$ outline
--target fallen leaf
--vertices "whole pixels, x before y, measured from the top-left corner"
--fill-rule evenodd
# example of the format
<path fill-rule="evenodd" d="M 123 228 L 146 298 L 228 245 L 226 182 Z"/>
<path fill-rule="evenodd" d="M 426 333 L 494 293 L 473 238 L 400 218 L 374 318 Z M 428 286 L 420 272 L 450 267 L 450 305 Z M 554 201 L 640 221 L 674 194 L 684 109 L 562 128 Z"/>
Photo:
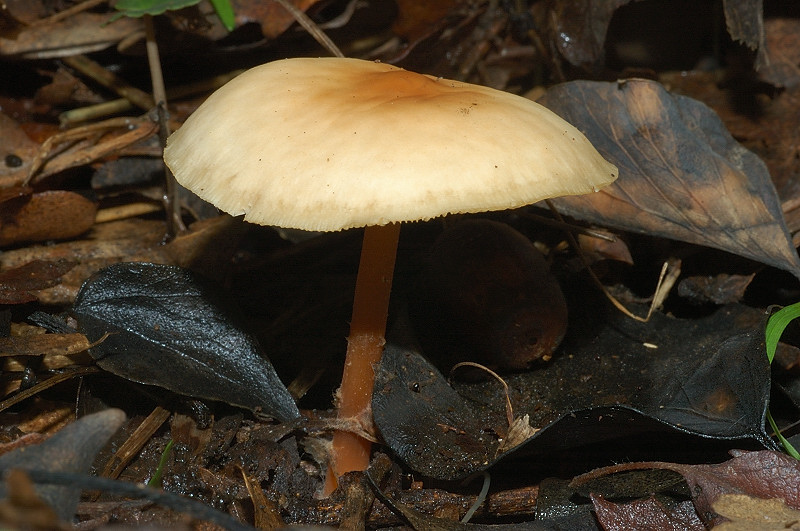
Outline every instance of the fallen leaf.
<path fill-rule="evenodd" d="M 552 87 L 539 101 L 578 127 L 607 159 L 618 166 L 621 175 L 618 180 L 598 193 L 552 200 L 559 210 L 569 215 L 601 225 L 713 247 L 788 271 L 800 278 L 800 262 L 785 224 L 776 191 L 764 163 L 734 140 L 714 113 L 702 103 L 687 97 L 669 94 L 659 83 L 637 79 L 614 83 L 576 81 Z"/>
<path fill-rule="evenodd" d="M 0 269 L 10 269 L 38 260 L 49 262 L 63 260 L 75 263 L 75 267 L 60 277 L 60 282 L 52 287 L 31 291 L 42 304 L 69 305 L 73 303 L 82 284 L 87 278 L 102 268 L 114 263 L 140 261 L 177 265 L 197 271 L 210 278 L 219 279 L 225 275 L 230 264 L 230 258 L 240 237 L 247 229 L 245 224 L 229 216 L 220 216 L 193 224 L 189 231 L 163 246 L 165 223 L 161 221 L 134 218 L 111 222 L 95 224 L 83 239 L 48 245 L 34 245 L 0 253 Z"/>
<path fill-rule="evenodd" d="M 396 346 L 390 342 L 386 347 L 376 374 L 372 401 L 373 419 L 387 445 L 414 470 L 427 476 L 447 480 L 460 479 L 489 465 L 489 453 L 497 443 L 484 430 L 475 413 L 437 371 L 415 352 Z"/>
<path fill-rule="evenodd" d="M 17 122 L 4 113 L 0 112 L 0 150 L 0 189 L 20 185 L 26 178 L 32 162 L 39 149 L 40 145 L 29 137 Z"/>
<path fill-rule="evenodd" d="M 62 57 L 99 51 L 114 45 L 137 31 L 142 31 L 142 21 L 137 19 L 127 18 L 111 21 L 112 13 L 81 12 L 61 20 L 45 24 L 32 24 L 19 30 L 15 38 L 0 37 L 0 55 L 8 59 L 40 59 Z"/>
<path fill-rule="evenodd" d="M 387 445 L 413 470 L 438 479 L 459 479 L 491 466 L 514 451 L 546 455 L 611 439 L 639 441 L 648 433 L 658 440 L 692 433 L 698 446 L 711 439 L 740 440 L 745 444 L 770 445 L 763 425 L 770 384 L 769 366 L 764 349 L 764 313 L 739 306 L 727 306 L 706 319 L 679 320 L 656 313 L 648 323 L 637 322 L 615 311 L 603 324 L 581 312 L 575 318 L 595 333 L 578 331 L 566 338 L 559 354 L 544 369 L 505 376 L 516 416 L 528 422 L 527 440 L 511 448 L 501 447 L 508 430 L 503 397 L 498 396 L 497 381 L 479 383 L 449 382 L 416 350 L 399 346 L 410 342 L 391 334 L 376 376 L 373 404 L 373 418 Z"/>
<path fill-rule="evenodd" d="M 722 523 L 713 506 L 723 495 L 744 494 L 755 498 L 770 499 L 780 499 L 791 509 L 800 510 L 800 491 L 796 488 L 800 481 L 800 462 L 780 452 L 768 450 L 748 452 L 732 450 L 733 458 L 723 463 L 694 465 L 658 462 L 627 463 L 598 469 L 573 479 L 570 485 L 580 491 L 582 486 L 597 478 L 631 470 L 656 469 L 671 470 L 681 474 L 689 485 L 697 513 L 707 526 Z"/>
<path fill-rule="evenodd" d="M 547 15 L 548 32 L 556 50 L 571 64 L 577 66 L 588 66 L 595 65 L 603 58 L 605 38 L 608 26 L 615 11 L 620 7 L 626 4 L 631 0 L 558 0 L 550 3 Z"/>
<path fill-rule="evenodd" d="M 695 276 L 687 277 L 679 282 L 677 291 L 680 296 L 689 299 L 692 303 L 699 304 L 710 302 L 714 304 L 728 304 L 740 302 L 743 298 L 746 290 L 756 274 L 746 275 L 739 275 L 719 274 L 714 276 Z"/>
<path fill-rule="evenodd" d="M 613 242 L 603 238 L 585 234 L 578 234 L 578 243 L 590 264 L 603 259 L 614 260 L 631 265 L 634 263 L 629 249 L 626 243 L 620 238 L 614 236 Z"/>
<path fill-rule="evenodd" d="M 73 308 L 80 329 L 95 345 L 90 351 L 98 366 L 121 377 L 144 384 L 156 385 L 183 395 L 221 401 L 251 410 L 255 413 L 286 421 L 300 416 L 296 404 L 262 351 L 255 338 L 244 329 L 242 318 L 232 302 L 220 289 L 179 267 L 144 263 L 123 263 L 110 266 L 93 275 L 82 287 Z"/>
<path fill-rule="evenodd" d="M 55 511 L 36 492 L 34 484 L 23 470 L 12 469 L 5 475 L 6 489 L 9 494 L 5 499 L 0 500 L 0 525 L 9 529 L 48 529 L 65 531 L 71 528 L 65 522 L 61 521 Z"/>
<path fill-rule="evenodd" d="M 754 67 L 758 70 L 769 63 L 766 53 L 763 20 L 763 0 L 724 0 L 723 9 L 728 32 L 732 39 L 742 43 L 752 50 L 756 52 Z"/>
<path fill-rule="evenodd" d="M 698 517 L 691 503 L 681 503 L 672 508 L 668 508 L 653 497 L 637 500 L 627 503 L 616 503 L 608 501 L 601 495 L 590 494 L 598 520 L 605 531 L 624 531 L 632 529 L 643 531 L 666 531 L 670 530 L 681 531 L 702 531 L 707 528 Z"/>
<path fill-rule="evenodd" d="M 793 87 L 800 84 L 800 20 L 789 18 L 767 19 L 764 24 L 764 30 L 766 34 L 766 44 L 768 63 L 759 69 L 759 77 L 779 87 Z"/>
<path fill-rule="evenodd" d="M 40 444 L 25 447 L 0 456 L 0 474 L 4 474 L 12 469 L 56 471 L 87 474 L 96 454 L 125 420 L 125 414 L 119 409 L 108 409 L 99 413 L 91 414 L 71 423 Z M 75 513 L 81 491 L 75 487 L 50 485 L 36 485 L 36 493 L 55 510 L 61 521 L 71 521 Z M 0 485 L 0 498 L 8 495 L 5 485 Z"/>
<path fill-rule="evenodd" d="M 438 235 L 420 269 L 418 286 L 408 298 L 409 314 L 424 352 L 446 372 L 459 361 L 477 362 L 493 369 L 522 370 L 541 359 L 548 360 L 563 339 L 567 326 L 567 308 L 563 293 L 544 256 L 529 239 L 509 225 L 488 219 L 470 219 L 457 222 Z"/>
<path fill-rule="evenodd" d="M 774 531 L 800 528 L 800 511 L 788 507 L 779 499 L 763 499 L 741 494 L 722 494 L 712 506 L 716 513 L 729 520 L 714 527 L 716 531 Z"/>
<path fill-rule="evenodd" d="M 0 358 L 4 358 L 4 371 L 22 371 L 27 364 L 19 363 L 14 357 L 35 357 L 40 358 L 38 368 L 42 370 L 55 370 L 78 364 L 87 365 L 91 360 L 87 353 L 83 356 L 77 355 L 87 351 L 90 345 L 85 336 L 79 333 L 67 333 L 63 334 L 42 334 L 6 337 L 0 337 Z"/>
<path fill-rule="evenodd" d="M 75 264 L 65 260 L 52 261 L 34 260 L 18 267 L 0 272 L 0 304 L 20 304 L 37 300 L 36 296 L 30 292 L 48 288 L 59 283 L 61 277 L 73 268 Z"/>
<path fill-rule="evenodd" d="M 23 242 L 38 242 L 50 240 L 61 240 L 73 238 L 85 232 L 94 224 L 97 207 L 94 202 L 77 193 L 63 190 L 49 190 L 2 203 L 3 211 L 0 217 L 0 246 Z"/>
<path fill-rule="evenodd" d="M 262 34 L 270 40 L 280 35 L 297 21 L 279 2 L 264 2 L 260 0 L 232 0 L 232 5 L 236 18 L 237 26 L 254 22 L 261 24 Z M 316 4 L 318 0 L 286 0 L 300 11 L 304 11 Z"/>

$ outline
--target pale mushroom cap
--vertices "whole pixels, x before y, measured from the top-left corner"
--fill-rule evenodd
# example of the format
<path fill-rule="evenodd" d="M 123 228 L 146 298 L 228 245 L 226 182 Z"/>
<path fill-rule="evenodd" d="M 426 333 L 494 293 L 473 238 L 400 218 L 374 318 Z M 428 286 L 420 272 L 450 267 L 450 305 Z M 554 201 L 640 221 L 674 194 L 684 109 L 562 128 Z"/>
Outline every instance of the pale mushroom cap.
<path fill-rule="evenodd" d="M 248 70 L 212 94 L 168 140 L 163 158 L 180 183 L 223 210 L 258 224 L 310 230 L 329 231 L 401 221 L 423 220 L 451 213 L 469 213 L 516 208 L 552 197 L 593 192 L 615 181 L 617 168 L 606 161 L 577 129 L 547 109 L 527 99 L 490 88 L 414 73 L 386 64 L 355 59 L 327 58 L 298 58 L 272 62 Z"/>

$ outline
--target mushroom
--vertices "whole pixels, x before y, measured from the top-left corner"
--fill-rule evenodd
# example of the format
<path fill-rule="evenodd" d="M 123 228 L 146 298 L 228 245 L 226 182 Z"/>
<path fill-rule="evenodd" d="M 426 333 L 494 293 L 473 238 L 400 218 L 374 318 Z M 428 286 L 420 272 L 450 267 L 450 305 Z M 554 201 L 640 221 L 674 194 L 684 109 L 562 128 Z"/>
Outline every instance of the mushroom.
<path fill-rule="evenodd" d="M 212 94 L 168 140 L 163 158 L 180 183 L 222 210 L 256 224 L 317 231 L 333 231 L 365 227 L 342 383 L 337 395 L 338 418 L 346 425 L 371 427 L 370 403 L 375 365 L 381 358 L 400 223 L 447 215 L 510 209 L 553 197 L 594 192 L 616 180 L 617 168 L 603 159 L 583 134 L 552 112 L 528 99 L 486 87 L 420 74 L 378 62 L 340 58 L 296 58 L 271 62 L 248 70 Z M 335 431 L 325 492 L 330 493 L 343 473 L 367 469 L 371 443 L 351 431 Z"/>

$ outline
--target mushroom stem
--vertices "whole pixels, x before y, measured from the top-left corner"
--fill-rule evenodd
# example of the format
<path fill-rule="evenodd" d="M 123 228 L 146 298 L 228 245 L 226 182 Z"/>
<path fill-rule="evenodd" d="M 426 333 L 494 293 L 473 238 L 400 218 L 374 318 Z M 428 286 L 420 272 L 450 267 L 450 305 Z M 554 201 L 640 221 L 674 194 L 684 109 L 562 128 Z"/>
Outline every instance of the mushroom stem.
<path fill-rule="evenodd" d="M 395 259 L 400 229 L 399 222 L 382 226 L 366 226 L 364 234 L 361 255 L 356 283 L 353 309 L 342 381 L 338 394 L 337 414 L 339 419 L 359 420 L 369 413 L 374 381 L 374 365 L 380 360 L 385 342 L 385 334 Z M 351 432 L 335 431 L 331 453 L 331 465 L 327 474 L 324 493 L 327 497 L 336 487 L 340 476 L 351 471 L 363 471 L 369 466 L 371 442 Z"/>

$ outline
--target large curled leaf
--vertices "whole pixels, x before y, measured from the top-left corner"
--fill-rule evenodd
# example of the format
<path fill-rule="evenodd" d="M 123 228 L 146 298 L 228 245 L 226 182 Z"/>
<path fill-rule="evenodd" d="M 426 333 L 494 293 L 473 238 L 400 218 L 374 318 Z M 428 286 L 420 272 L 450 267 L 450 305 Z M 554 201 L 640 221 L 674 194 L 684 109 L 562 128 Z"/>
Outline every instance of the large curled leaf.
<path fill-rule="evenodd" d="M 90 352 L 100 367 L 117 375 L 137 382 L 159 386 L 184 395 L 221 401 L 283 420 L 299 417 L 299 411 L 291 396 L 262 352 L 255 338 L 245 330 L 237 316 L 236 309 L 221 292 L 188 271 L 177 267 L 144 263 L 122 263 L 107 267 L 91 277 L 82 287 L 73 307 L 80 329 L 93 342 L 99 342 Z"/>
<path fill-rule="evenodd" d="M 732 304 L 705 318 L 689 320 L 671 318 L 657 312 L 648 324 L 635 321 L 616 311 L 601 319 L 576 310 L 574 318 L 588 329 L 569 335 L 552 361 L 536 370 L 505 376 L 517 420 L 539 431 L 515 441 L 506 421 L 502 389 L 494 379 L 479 383 L 454 383 L 455 393 L 441 374 L 416 351 L 388 344 L 377 373 L 372 405 L 375 422 L 388 446 L 413 470 L 437 479 L 455 480 L 486 468 L 515 450 L 542 455 L 629 438 L 638 442 L 656 433 L 650 440 L 673 440 L 698 446 L 706 442 L 735 440 L 746 446 L 771 446 L 763 425 L 770 384 L 769 367 L 764 350 L 763 312 Z"/>
<path fill-rule="evenodd" d="M 619 180 L 598 193 L 553 200 L 559 210 L 574 217 L 611 227 L 684 241 L 719 249 L 788 271 L 800 278 L 800 262 L 785 224 L 779 200 L 766 166 L 758 157 L 735 141 L 716 114 L 704 104 L 684 96 L 672 95 L 654 81 L 635 79 L 617 83 L 577 81 L 554 86 L 539 101 L 581 130 L 604 156 L 619 168 Z"/>

